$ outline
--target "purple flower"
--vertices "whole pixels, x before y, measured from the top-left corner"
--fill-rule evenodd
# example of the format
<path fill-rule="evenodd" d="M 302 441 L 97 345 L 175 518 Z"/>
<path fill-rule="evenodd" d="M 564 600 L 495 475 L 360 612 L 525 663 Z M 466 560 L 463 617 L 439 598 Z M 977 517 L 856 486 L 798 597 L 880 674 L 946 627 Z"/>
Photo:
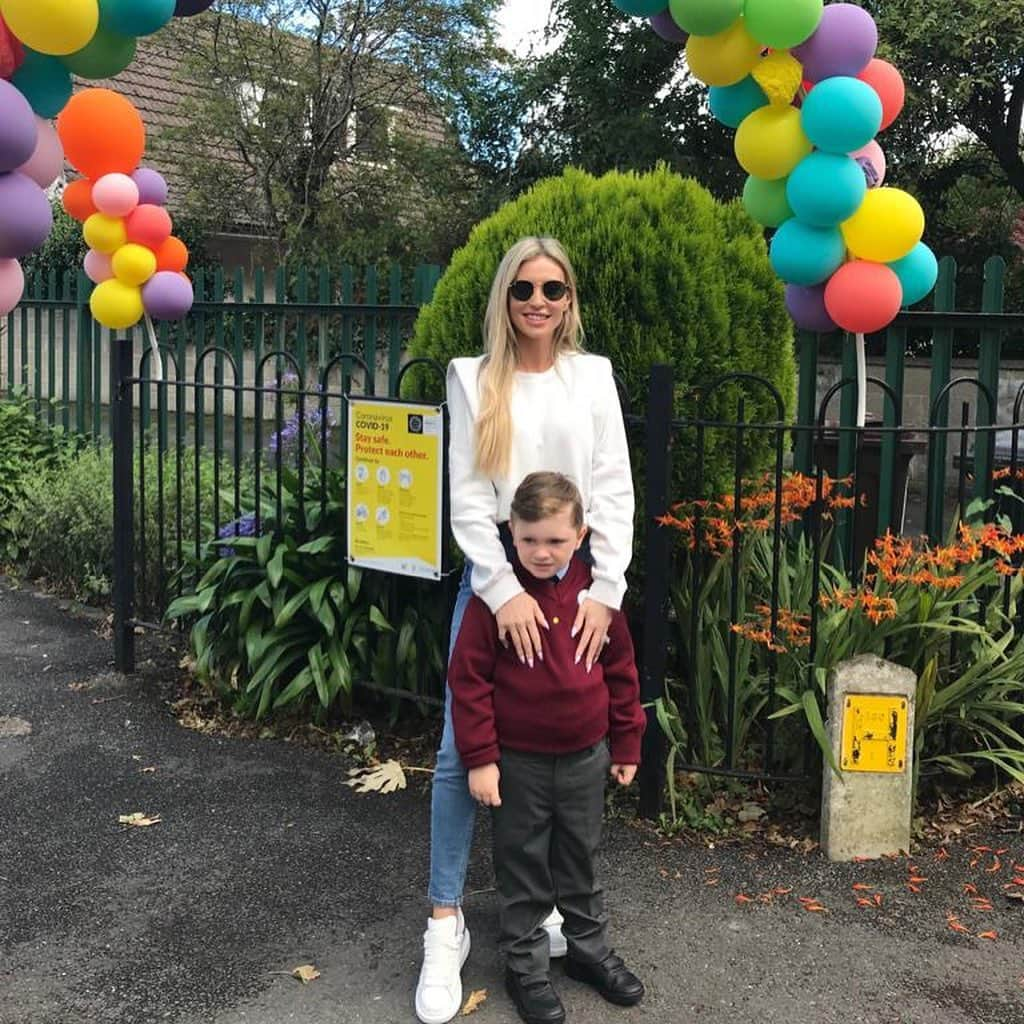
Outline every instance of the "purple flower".
<path fill-rule="evenodd" d="M 291 450 L 295 447 L 300 433 L 300 425 L 297 411 L 285 423 L 280 431 L 272 434 L 269 439 L 268 446 L 270 452 L 276 455 L 280 446 L 282 454 Z M 322 411 L 318 406 L 305 410 L 305 423 L 306 429 L 312 436 L 319 437 L 322 427 Z M 336 418 L 332 410 L 328 407 L 325 411 L 326 428 L 328 432 L 336 426 Z"/>
<path fill-rule="evenodd" d="M 255 512 L 249 512 L 235 520 L 221 526 L 217 534 L 219 540 L 231 537 L 256 537 L 256 517 Z M 229 557 L 235 554 L 234 548 L 227 546 L 219 548 L 219 557 Z"/>

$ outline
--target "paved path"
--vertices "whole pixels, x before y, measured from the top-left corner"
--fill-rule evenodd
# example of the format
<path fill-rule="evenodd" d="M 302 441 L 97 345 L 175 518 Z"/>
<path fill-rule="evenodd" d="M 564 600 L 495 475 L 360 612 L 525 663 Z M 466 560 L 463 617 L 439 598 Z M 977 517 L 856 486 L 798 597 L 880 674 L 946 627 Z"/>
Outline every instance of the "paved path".
<path fill-rule="evenodd" d="M 276 742 L 214 738 L 181 729 L 171 717 L 157 685 L 110 675 L 109 642 L 47 601 L 0 587 L 0 716 L 30 723 L 31 734 L 0 738 L 0 1023 L 5 1024 L 412 1024 L 411 999 L 423 922 L 429 800 L 423 787 L 388 797 L 358 796 L 342 785 L 345 765 L 341 758 Z M 908 861 L 831 868 L 820 858 L 773 850 L 658 844 L 646 833 L 621 822 L 609 828 L 602 865 L 617 945 L 648 983 L 650 997 L 634 1011 L 618 1010 L 555 972 L 572 1021 L 728 1024 L 1018 1024 L 1024 1017 L 1024 909 L 1004 901 L 999 891 L 1014 858 L 1024 864 L 1022 843 L 1003 856 L 1001 873 L 986 874 L 987 859 L 970 868 L 968 849 L 952 849 L 947 861 L 924 849 L 913 861 L 929 879 L 919 896 L 906 890 Z M 476 947 L 465 972 L 467 987 L 491 992 L 474 1019 L 481 1024 L 508 1024 L 517 1019 L 501 988 L 484 835 L 471 876 L 467 913 Z M 971 914 L 961 887 L 971 880 L 994 900 L 991 914 Z M 954 934 L 945 921 L 951 908 L 975 931 L 997 930 L 995 942 Z M 857 908 L 854 881 L 883 892 L 881 908 Z M 158 826 L 124 829 L 117 816 L 138 811 L 162 817 Z M 286 973 L 305 962 L 317 965 L 323 976 L 305 987 Z M 828 913 L 805 913 L 795 900 L 800 894 L 820 899 Z M 762 905 L 755 897 L 776 887 L 794 889 Z M 751 904 L 736 904 L 738 891 L 754 896 Z"/>

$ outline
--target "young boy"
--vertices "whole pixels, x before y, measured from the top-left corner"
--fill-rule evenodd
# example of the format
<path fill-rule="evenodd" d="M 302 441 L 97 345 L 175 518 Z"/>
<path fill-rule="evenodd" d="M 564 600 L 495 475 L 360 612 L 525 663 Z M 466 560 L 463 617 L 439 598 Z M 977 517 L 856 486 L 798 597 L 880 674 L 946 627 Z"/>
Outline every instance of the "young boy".
<path fill-rule="evenodd" d="M 642 983 L 607 946 L 603 895 L 594 875 L 594 857 L 600 840 L 606 775 L 627 786 L 635 776 L 644 721 L 632 644 L 624 615 L 615 611 L 604 653 L 589 671 L 575 660 L 576 641 L 570 634 L 579 604 L 591 583 L 590 569 L 577 553 L 586 534 L 581 497 L 575 485 L 562 474 L 543 472 L 528 475 L 514 494 L 510 522 L 519 581 L 542 609 L 549 626 L 543 637 L 543 658 L 530 667 L 499 643 L 494 616 L 478 597 L 468 604 L 449 667 L 456 746 L 468 773 L 470 794 L 493 813 L 493 850 L 500 915 L 500 946 L 506 957 L 506 988 L 526 1024 L 562 1024 L 566 1013 L 549 979 L 548 935 L 540 924 L 555 904 L 564 916 L 568 975 L 592 985 L 605 999 L 620 1005 L 636 1005 L 645 993 Z"/>

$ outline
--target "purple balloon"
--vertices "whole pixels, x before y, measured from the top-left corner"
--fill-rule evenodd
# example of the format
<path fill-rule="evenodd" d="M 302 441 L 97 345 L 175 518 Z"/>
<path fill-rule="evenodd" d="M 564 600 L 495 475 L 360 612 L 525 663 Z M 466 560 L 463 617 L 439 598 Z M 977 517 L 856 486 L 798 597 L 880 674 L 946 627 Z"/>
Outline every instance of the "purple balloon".
<path fill-rule="evenodd" d="M 809 287 L 787 284 L 785 290 L 785 304 L 797 328 L 817 333 L 827 333 L 838 330 L 838 326 L 829 315 L 824 302 L 825 283 Z"/>
<path fill-rule="evenodd" d="M 35 150 L 37 142 L 37 132 L 35 116 L 31 106 L 21 92 L 8 81 L 0 79 L 0 172 L 9 172 L 19 167 L 31 158 Z"/>
<path fill-rule="evenodd" d="M 826 78 L 840 76 L 856 77 L 867 65 L 874 56 L 878 41 L 877 27 L 871 15 L 861 7 L 848 3 L 836 3 L 825 6 L 818 28 L 806 41 L 793 49 L 791 54 L 802 63 L 804 79 L 814 83 Z"/>
<path fill-rule="evenodd" d="M 192 284 L 185 275 L 171 271 L 158 271 L 142 287 L 143 304 L 146 311 L 152 318 L 166 320 L 175 320 L 183 318 L 191 309 L 194 299 Z"/>
<path fill-rule="evenodd" d="M 160 173 L 153 169 L 144 167 L 140 167 L 132 173 L 131 177 L 138 186 L 141 204 L 150 204 L 158 206 L 165 206 L 168 198 L 168 186 L 166 181 Z"/>
<path fill-rule="evenodd" d="M 14 172 L 0 175 L 0 258 L 20 259 L 39 247 L 49 235 L 53 220 L 50 204 L 43 189 L 34 181 L 22 173 Z"/>
<path fill-rule="evenodd" d="M 175 9 L 174 16 L 179 17 L 184 17 L 196 15 L 208 9 L 212 4 L 214 0 L 177 0 Z"/>
<path fill-rule="evenodd" d="M 679 27 L 672 17 L 670 10 L 667 9 L 650 17 L 649 22 L 655 33 L 665 40 L 682 45 L 686 43 L 689 37 L 688 33 Z"/>

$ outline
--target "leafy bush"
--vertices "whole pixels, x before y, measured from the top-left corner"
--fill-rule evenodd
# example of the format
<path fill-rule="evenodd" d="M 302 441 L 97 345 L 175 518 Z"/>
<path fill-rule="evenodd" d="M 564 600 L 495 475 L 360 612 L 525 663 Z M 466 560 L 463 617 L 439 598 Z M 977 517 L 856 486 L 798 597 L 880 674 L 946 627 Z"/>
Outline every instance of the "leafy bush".
<path fill-rule="evenodd" d="M 773 383 L 789 408 L 794 394 L 795 374 L 791 324 L 784 308 L 782 290 L 768 262 L 763 234 L 736 203 L 721 205 L 700 185 L 662 168 L 646 174 L 610 172 L 599 179 L 572 168 L 559 177 L 547 179 L 476 226 L 467 243 L 453 257 L 431 300 L 418 317 L 411 355 L 430 356 L 445 364 L 453 356 L 476 354 L 481 350 L 481 324 L 492 277 L 505 250 L 520 237 L 536 234 L 557 236 L 566 248 L 579 277 L 580 304 L 589 350 L 609 357 L 637 412 L 644 411 L 649 367 L 658 361 L 672 364 L 680 393 L 703 386 L 723 374 L 738 370 L 761 375 Z M 724 487 L 728 466 L 727 437 L 708 435 L 705 473 L 715 493 Z M 708 418 L 725 420 L 735 415 L 736 389 L 725 389 L 707 404 Z M 774 421 L 778 413 L 762 388 L 749 391 L 748 417 Z M 769 450 L 768 436 L 751 440 L 751 466 L 759 465 Z M 692 476 L 693 455 L 683 444 L 677 462 L 680 481 Z M 424 376 L 409 385 L 428 393 L 432 382 Z"/>
<path fill-rule="evenodd" d="M 346 566 L 344 479 L 340 469 L 322 471 L 315 438 L 320 427 L 307 425 L 307 444 L 313 449 L 301 492 L 297 473 L 282 470 L 281 515 L 277 520 L 277 480 L 271 476 L 261 495 L 259 532 L 253 511 L 221 530 L 222 538 L 206 546 L 195 591 L 174 601 L 166 614 L 173 619 L 193 618 L 191 637 L 197 675 L 205 685 L 232 703 L 237 713 L 257 717 L 290 706 L 311 708 L 320 720 L 331 707 L 348 708 L 354 681 L 371 679 L 383 686 L 421 692 L 424 674 L 439 679 L 443 669 L 440 641 L 444 607 L 436 599 L 436 588 Z"/>

